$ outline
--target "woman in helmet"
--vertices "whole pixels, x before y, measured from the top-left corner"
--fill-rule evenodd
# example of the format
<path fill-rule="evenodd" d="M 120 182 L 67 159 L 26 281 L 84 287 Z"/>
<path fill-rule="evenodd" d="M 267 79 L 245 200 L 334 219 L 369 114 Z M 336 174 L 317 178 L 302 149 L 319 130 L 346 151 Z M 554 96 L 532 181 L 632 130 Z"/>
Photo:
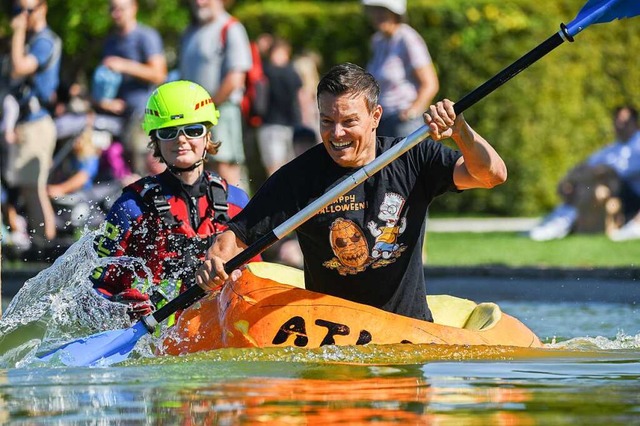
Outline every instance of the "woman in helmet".
<path fill-rule="evenodd" d="M 226 222 L 244 207 L 248 200 L 247 194 L 238 187 L 230 186 L 219 176 L 203 169 L 207 154 L 215 155 L 221 142 L 212 142 L 210 129 L 218 123 L 219 114 L 208 92 L 197 84 L 187 81 L 174 81 L 159 86 L 149 97 L 145 111 L 143 128 L 150 138 L 149 146 L 158 160 L 166 165 L 166 170 L 159 174 L 145 177 L 125 188 L 110 210 L 104 230 L 95 240 L 94 245 L 99 257 L 128 256 L 142 259 L 133 265 L 114 263 L 96 269 L 91 278 L 97 291 L 109 300 L 129 304 L 128 312 L 132 319 L 145 315 L 193 284 L 196 270 L 216 236 L 226 229 Z M 145 273 L 145 266 L 151 273 Z"/>

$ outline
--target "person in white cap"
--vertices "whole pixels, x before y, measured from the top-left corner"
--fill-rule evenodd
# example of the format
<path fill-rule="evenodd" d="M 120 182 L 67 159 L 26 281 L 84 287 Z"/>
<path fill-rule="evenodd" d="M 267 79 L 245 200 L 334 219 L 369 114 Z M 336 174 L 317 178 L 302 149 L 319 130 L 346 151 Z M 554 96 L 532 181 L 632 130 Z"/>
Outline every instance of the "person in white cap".
<path fill-rule="evenodd" d="M 381 87 L 380 104 L 385 111 L 377 134 L 389 136 L 407 136 L 423 124 L 422 114 L 439 90 L 439 80 L 426 44 L 420 34 L 405 22 L 407 4 L 405 0 L 362 0 L 367 15 L 376 29 L 371 39 L 371 47 L 372 55 L 366 69 L 375 77 Z"/>

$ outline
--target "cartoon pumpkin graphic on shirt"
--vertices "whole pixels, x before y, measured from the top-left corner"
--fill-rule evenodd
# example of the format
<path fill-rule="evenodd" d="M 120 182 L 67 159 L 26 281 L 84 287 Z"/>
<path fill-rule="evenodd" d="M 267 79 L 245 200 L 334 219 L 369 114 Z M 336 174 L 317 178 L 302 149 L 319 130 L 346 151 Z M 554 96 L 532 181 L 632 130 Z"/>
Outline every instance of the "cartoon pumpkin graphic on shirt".
<path fill-rule="evenodd" d="M 368 244 L 364 234 L 360 228 L 352 221 L 344 218 L 338 218 L 331 224 L 329 236 L 331 247 L 335 257 L 328 261 L 323 263 L 323 266 L 333 269 L 337 269 L 341 275 L 354 274 L 364 271 L 370 262 L 369 255 Z"/>

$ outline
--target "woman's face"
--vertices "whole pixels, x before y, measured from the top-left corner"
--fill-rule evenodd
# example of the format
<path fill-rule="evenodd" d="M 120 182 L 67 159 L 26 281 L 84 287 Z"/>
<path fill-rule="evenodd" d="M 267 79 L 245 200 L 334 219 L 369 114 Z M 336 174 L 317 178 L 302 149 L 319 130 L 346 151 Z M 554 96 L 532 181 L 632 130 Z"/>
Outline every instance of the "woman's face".
<path fill-rule="evenodd" d="M 376 6 L 366 6 L 365 11 L 370 20 L 376 29 L 386 35 L 392 35 L 394 30 L 397 25 L 399 21 L 397 16 L 392 12 L 384 7 Z"/>

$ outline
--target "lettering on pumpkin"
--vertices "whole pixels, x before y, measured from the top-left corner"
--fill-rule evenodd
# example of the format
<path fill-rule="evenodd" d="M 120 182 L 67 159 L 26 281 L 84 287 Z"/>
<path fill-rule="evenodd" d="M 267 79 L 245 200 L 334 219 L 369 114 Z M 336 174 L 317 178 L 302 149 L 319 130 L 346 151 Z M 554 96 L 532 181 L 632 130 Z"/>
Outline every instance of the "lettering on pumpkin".
<path fill-rule="evenodd" d="M 308 337 L 306 329 L 306 324 L 305 319 L 299 316 L 295 316 L 283 323 L 279 328 L 271 343 L 277 345 L 285 344 L 291 335 L 295 336 L 294 345 L 298 347 L 306 347 L 308 344 Z M 351 333 L 350 329 L 347 325 L 321 319 L 317 319 L 314 324 L 327 330 L 320 346 L 330 345 L 335 344 L 334 336 L 338 335 L 343 336 L 347 336 Z M 356 345 L 363 345 L 372 341 L 372 334 L 366 330 L 360 330 Z"/>
<path fill-rule="evenodd" d="M 291 335 L 295 335 L 294 345 L 300 347 L 305 347 L 308 343 L 308 337 L 306 333 L 306 328 L 304 319 L 299 316 L 295 316 L 284 323 L 279 329 L 271 344 L 282 344 L 286 342 Z"/>

